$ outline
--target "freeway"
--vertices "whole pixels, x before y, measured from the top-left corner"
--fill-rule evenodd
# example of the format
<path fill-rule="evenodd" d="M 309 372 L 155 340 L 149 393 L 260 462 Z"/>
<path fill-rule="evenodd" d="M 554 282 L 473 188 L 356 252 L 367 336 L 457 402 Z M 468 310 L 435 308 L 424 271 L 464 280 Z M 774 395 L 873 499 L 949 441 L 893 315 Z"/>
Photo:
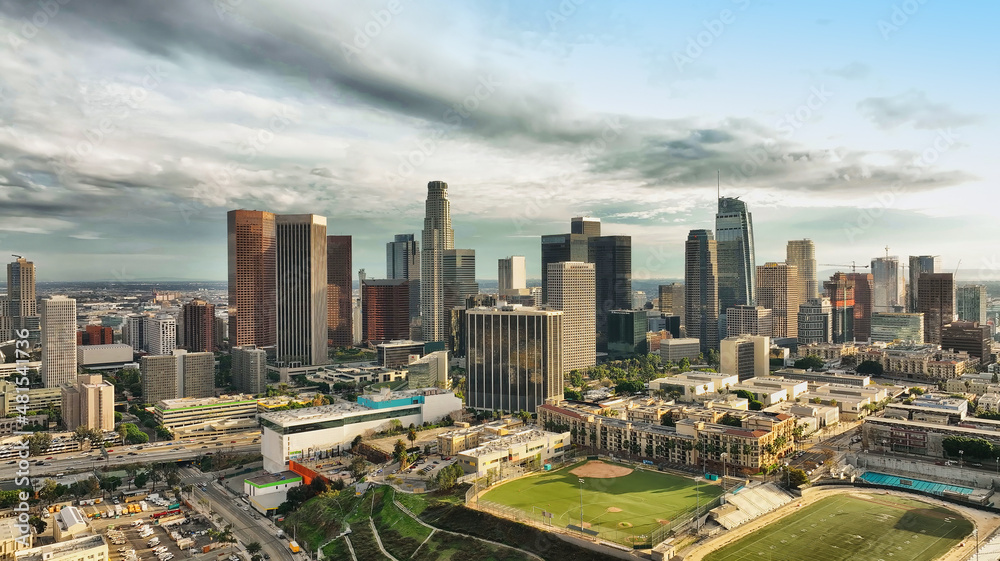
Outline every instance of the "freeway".
<path fill-rule="evenodd" d="M 59 474 L 93 470 L 97 466 L 112 466 L 139 463 L 161 462 L 193 459 L 204 454 L 224 451 L 231 452 L 256 452 L 260 450 L 259 433 L 242 433 L 237 435 L 219 436 L 216 441 L 206 438 L 128 446 L 109 446 L 106 460 L 97 449 L 87 452 L 66 452 L 43 457 L 33 457 L 31 461 L 42 460 L 44 465 L 31 464 L 30 471 L 32 479 Z M 0 481 L 13 480 L 17 469 L 16 461 L 10 460 L 0 464 Z"/>
<path fill-rule="evenodd" d="M 256 541 L 262 545 L 262 551 L 270 555 L 272 561 L 302 561 L 301 554 L 295 555 L 289 550 L 287 540 L 277 538 L 278 529 L 265 517 L 259 517 L 255 520 L 252 513 L 243 510 L 243 503 L 236 504 L 239 498 L 222 489 L 212 474 L 207 475 L 193 469 L 185 469 L 181 480 L 186 483 L 206 483 L 205 491 L 195 485 L 194 500 L 202 505 L 207 504 L 211 511 L 222 516 L 227 522 L 232 524 L 234 534 L 243 545 Z"/>

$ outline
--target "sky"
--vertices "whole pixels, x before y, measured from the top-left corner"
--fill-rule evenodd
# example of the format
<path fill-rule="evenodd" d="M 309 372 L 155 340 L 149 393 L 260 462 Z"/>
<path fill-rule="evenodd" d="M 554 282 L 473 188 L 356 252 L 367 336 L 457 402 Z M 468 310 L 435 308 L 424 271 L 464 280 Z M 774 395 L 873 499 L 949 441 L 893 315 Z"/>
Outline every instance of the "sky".
<path fill-rule="evenodd" d="M 36 263 L 39 280 L 226 280 L 226 211 L 239 208 L 326 215 L 329 233 L 353 235 L 354 270 L 365 268 L 369 277 L 385 276 L 385 244 L 397 233 L 420 233 L 428 181 L 448 182 L 457 247 L 477 250 L 477 277 L 496 278 L 498 257 L 526 255 L 529 278 L 540 278 L 540 235 L 568 232 L 571 216 L 599 217 L 605 234 L 632 235 L 635 278 L 683 277 L 683 242 L 690 229 L 713 228 L 716 192 L 746 200 L 753 215 L 757 264 L 784 260 L 787 239 L 813 238 L 821 269 L 886 255 L 941 255 L 944 271 L 961 266 L 960 279 L 1000 279 L 1000 259 L 995 248 L 998 170 L 995 137 L 1000 60 L 995 29 L 1000 3 L 921 0 L 810 2 L 740 0 L 647 2 L 544 0 L 502 2 L 175 0 L 55 0 L 47 3 L 0 0 L 0 255 L 20 253 Z"/>

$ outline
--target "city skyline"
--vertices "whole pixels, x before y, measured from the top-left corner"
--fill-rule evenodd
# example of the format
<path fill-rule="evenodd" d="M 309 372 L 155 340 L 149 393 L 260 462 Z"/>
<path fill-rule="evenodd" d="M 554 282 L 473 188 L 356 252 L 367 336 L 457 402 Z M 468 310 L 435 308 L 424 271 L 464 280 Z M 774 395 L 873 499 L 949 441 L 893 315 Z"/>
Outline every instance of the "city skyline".
<path fill-rule="evenodd" d="M 0 250 L 31 256 L 45 280 L 226 279 L 224 213 L 235 208 L 322 215 L 355 240 L 355 266 L 382 277 L 382 248 L 397 232 L 420 234 L 424 185 L 430 180 L 448 181 L 454 206 L 454 227 L 479 256 L 477 278 L 493 279 L 496 258 L 525 254 L 528 278 L 540 279 L 537 238 L 579 215 L 601 217 L 604 234 L 633 236 L 636 279 L 682 277 L 686 231 L 711 227 L 720 171 L 722 195 L 746 201 L 754 213 L 757 262 L 781 261 L 787 240 L 812 238 L 819 263 L 867 262 L 889 245 L 895 255 L 942 255 L 942 270 L 951 271 L 963 260 L 958 283 L 996 277 L 1000 271 L 988 240 L 970 233 L 968 225 L 989 219 L 988 206 L 965 203 L 985 195 L 997 173 L 990 165 L 987 121 L 997 112 L 988 99 L 996 73 L 978 72 L 987 50 L 974 40 L 999 7 L 983 3 L 972 21 L 959 10 L 924 4 L 901 25 L 888 26 L 892 7 L 853 2 L 821 7 L 760 5 L 744 1 L 630 10 L 616 5 L 577 5 L 569 15 L 526 3 L 491 6 L 404 5 L 383 24 L 373 19 L 384 4 L 356 4 L 335 13 L 321 3 L 214 7 L 193 2 L 171 10 L 132 2 L 110 9 L 100 3 L 68 4 L 31 38 L 20 29 L 38 7 L 5 3 L 0 18 L 21 42 L 5 64 L 1 176 L 10 193 L 1 212 Z M 328 31 L 289 33 L 294 21 L 325 21 Z M 37 73 L 62 77 L 44 86 L 14 78 Z M 763 44 L 752 37 L 781 29 L 784 40 Z M 780 74 L 756 62 L 781 58 Z M 422 31 L 430 24 L 441 32 L 430 42 Z M 432 68 L 425 76 L 409 68 Z M 849 46 L 835 38 L 856 37 Z"/>

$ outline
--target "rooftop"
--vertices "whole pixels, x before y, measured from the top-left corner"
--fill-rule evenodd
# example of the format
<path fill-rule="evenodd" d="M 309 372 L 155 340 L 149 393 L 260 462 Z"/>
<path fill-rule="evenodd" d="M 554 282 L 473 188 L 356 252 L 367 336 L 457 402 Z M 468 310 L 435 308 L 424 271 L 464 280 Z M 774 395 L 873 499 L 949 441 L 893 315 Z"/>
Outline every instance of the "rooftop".
<path fill-rule="evenodd" d="M 225 395 L 217 397 L 203 398 L 182 398 L 162 400 L 156 404 L 156 408 L 162 410 L 171 410 L 184 409 L 196 407 L 205 407 L 244 402 L 251 402 L 256 403 L 257 399 L 253 396 L 240 394 L 238 395 Z"/>
<path fill-rule="evenodd" d="M 491 440 L 478 447 L 463 451 L 461 455 L 477 457 L 506 450 L 512 446 L 554 436 L 559 436 L 563 433 L 558 433 L 550 432 L 538 429 L 529 429 Z"/>
<path fill-rule="evenodd" d="M 251 478 L 244 480 L 257 487 L 263 487 L 275 484 L 283 481 L 292 482 L 303 479 L 300 475 L 290 471 L 284 471 L 279 473 L 267 473 Z"/>
<path fill-rule="evenodd" d="M 41 561 L 56 557 L 71 555 L 75 552 L 82 551 L 106 545 L 103 536 L 99 535 L 93 535 L 58 543 L 41 546 L 16 552 L 15 554 L 17 561 Z"/>

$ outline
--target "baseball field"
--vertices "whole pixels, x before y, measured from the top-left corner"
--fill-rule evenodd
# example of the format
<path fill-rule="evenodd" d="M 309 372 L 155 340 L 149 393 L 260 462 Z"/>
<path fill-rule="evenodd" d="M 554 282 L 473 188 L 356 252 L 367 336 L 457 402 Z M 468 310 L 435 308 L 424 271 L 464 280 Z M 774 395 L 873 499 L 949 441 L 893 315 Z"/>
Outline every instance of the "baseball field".
<path fill-rule="evenodd" d="M 973 530 L 972 523 L 948 509 L 912 499 L 882 494 L 851 493 L 829 497 L 790 513 L 778 522 L 766 526 L 735 542 L 706 555 L 703 561 L 800 561 L 806 559 L 814 561 L 930 561 L 939 557 L 964 540 Z"/>
<path fill-rule="evenodd" d="M 697 484 L 695 478 L 678 476 L 655 471 L 635 470 L 627 466 L 599 461 L 588 461 L 553 471 L 536 474 L 501 485 L 483 495 L 482 500 L 514 508 L 537 521 L 565 528 L 572 525 L 579 529 L 581 514 L 581 495 L 583 524 L 585 530 L 603 539 L 624 544 L 647 544 L 654 529 L 671 522 L 696 508 L 697 504 L 712 500 L 723 492 L 720 487 L 703 480 Z"/>

